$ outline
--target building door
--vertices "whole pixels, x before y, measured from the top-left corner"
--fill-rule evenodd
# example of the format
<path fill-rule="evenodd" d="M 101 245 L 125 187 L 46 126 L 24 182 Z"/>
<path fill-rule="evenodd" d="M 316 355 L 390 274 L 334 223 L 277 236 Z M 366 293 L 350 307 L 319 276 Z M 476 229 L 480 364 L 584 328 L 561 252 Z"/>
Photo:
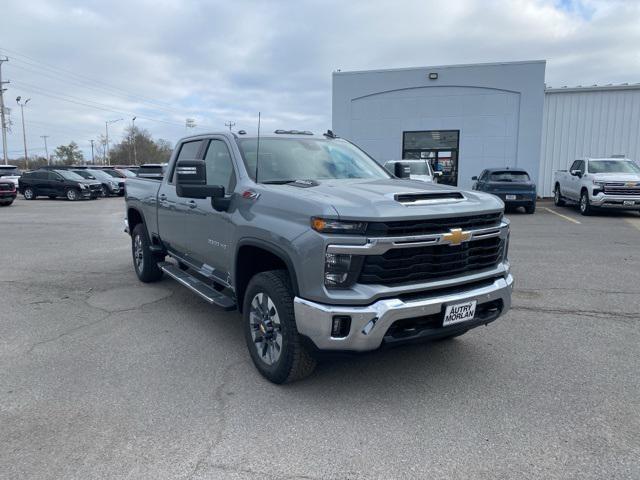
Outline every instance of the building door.
<path fill-rule="evenodd" d="M 457 186 L 458 182 L 458 166 L 459 130 L 447 130 L 445 131 L 417 131 L 403 132 L 403 159 L 428 159 L 431 164 L 433 170 L 443 172 L 438 181 L 440 183 Z"/>

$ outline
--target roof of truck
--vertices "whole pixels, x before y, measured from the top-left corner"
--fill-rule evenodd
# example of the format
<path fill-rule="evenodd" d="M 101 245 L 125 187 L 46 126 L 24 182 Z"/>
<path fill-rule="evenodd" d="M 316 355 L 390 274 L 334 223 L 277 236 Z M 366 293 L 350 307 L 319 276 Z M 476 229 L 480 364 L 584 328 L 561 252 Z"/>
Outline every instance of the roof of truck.
<path fill-rule="evenodd" d="M 316 139 L 339 138 L 333 134 L 329 135 L 329 131 L 322 134 L 316 134 L 310 131 L 296 130 L 285 130 L 279 129 L 272 132 L 264 133 L 260 132 L 260 138 L 293 138 L 297 139 L 308 138 Z M 230 139 L 255 139 L 259 136 L 256 134 L 252 134 L 224 131 L 205 132 L 181 138 L 179 142 L 206 137 L 214 135 L 226 137 Z"/>

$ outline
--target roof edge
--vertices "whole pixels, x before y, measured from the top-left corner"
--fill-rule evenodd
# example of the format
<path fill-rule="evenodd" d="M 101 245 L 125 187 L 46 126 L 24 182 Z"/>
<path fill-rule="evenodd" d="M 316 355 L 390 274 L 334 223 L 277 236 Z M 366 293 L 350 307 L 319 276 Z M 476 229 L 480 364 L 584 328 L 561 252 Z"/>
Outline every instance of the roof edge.
<path fill-rule="evenodd" d="M 523 61 L 513 61 L 497 62 L 475 63 L 446 65 L 428 66 L 422 66 L 406 67 L 382 69 L 361 70 L 345 71 L 334 71 L 332 75 L 347 75 L 373 73 L 383 73 L 401 71 L 421 70 L 430 69 L 462 68 L 482 66 L 503 66 L 529 64 L 546 64 L 546 60 L 525 60 Z"/>

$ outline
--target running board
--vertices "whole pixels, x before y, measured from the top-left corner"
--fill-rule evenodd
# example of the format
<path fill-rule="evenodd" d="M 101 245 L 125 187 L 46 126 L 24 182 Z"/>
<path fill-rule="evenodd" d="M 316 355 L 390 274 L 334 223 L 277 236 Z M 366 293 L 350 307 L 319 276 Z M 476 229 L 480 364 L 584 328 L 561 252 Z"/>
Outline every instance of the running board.
<path fill-rule="evenodd" d="M 209 303 L 222 308 L 227 311 L 234 310 L 237 306 L 234 300 L 228 296 L 216 290 L 192 275 L 184 271 L 180 270 L 178 266 L 168 262 L 161 262 L 157 264 L 161 270 L 184 286 L 188 288 L 197 294 Z"/>

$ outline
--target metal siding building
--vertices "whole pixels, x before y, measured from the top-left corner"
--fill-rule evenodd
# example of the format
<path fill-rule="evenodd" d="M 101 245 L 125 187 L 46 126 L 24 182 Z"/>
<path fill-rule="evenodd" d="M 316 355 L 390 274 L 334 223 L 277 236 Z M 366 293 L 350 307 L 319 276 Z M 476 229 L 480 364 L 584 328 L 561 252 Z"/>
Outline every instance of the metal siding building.
<path fill-rule="evenodd" d="M 607 157 L 613 155 L 624 155 L 637 161 L 640 161 L 640 84 L 615 86 L 562 88 L 548 88 L 545 93 L 542 135 L 542 150 L 538 180 L 538 194 L 547 197 L 553 195 L 553 171 L 567 169 L 569 164 L 578 157 Z"/>
<path fill-rule="evenodd" d="M 354 141 L 381 163 L 390 160 L 406 158 L 422 158 L 438 165 L 444 173 L 442 181 L 468 189 L 472 184 L 472 177 L 488 166 L 505 166 L 526 168 L 534 179 L 538 177 L 544 96 L 545 61 L 524 61 L 499 63 L 349 72 L 334 72 L 333 78 L 332 129 L 339 135 Z"/>

